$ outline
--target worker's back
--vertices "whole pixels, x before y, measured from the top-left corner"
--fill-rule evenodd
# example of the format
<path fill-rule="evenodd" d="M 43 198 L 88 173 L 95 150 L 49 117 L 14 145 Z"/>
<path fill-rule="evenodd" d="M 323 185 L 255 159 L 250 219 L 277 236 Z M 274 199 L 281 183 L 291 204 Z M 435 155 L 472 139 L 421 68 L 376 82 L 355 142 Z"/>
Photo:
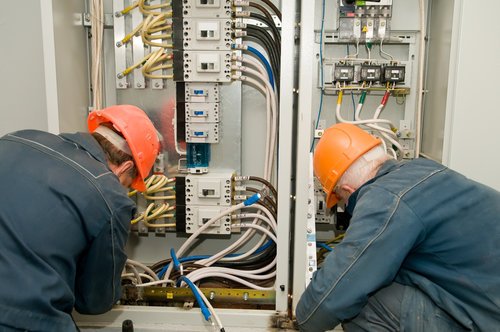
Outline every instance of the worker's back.
<path fill-rule="evenodd" d="M 99 313 L 108 310 L 119 294 L 119 276 L 125 260 L 123 249 L 128 230 L 128 223 L 133 212 L 133 202 L 128 199 L 125 191 L 114 174 L 107 168 L 104 153 L 98 144 L 89 134 L 53 135 L 39 131 L 29 130 L 9 134 L 0 139 L 0 180 L 2 187 L 0 194 L 0 281 L 0 330 L 7 326 L 30 330 L 70 331 L 75 327 L 69 315 L 75 306 L 81 313 Z"/>
<path fill-rule="evenodd" d="M 379 187 L 392 193 L 400 206 L 393 215 L 393 227 L 398 227 L 396 223 L 416 222 L 422 224 L 418 232 L 407 234 L 398 242 L 414 241 L 413 246 L 402 263 L 395 280 L 400 283 L 416 287 L 424 292 L 441 308 L 465 327 L 487 331 L 500 330 L 500 278 L 498 274 L 500 270 L 500 193 L 488 187 L 473 181 L 441 165 L 429 160 L 419 159 L 398 165 L 387 174 L 378 178 L 364 189 Z M 366 200 L 370 197 L 361 192 L 359 196 Z M 396 239 L 394 250 L 398 250 Z M 392 255 L 388 252 L 387 258 Z"/>
<path fill-rule="evenodd" d="M 344 240 L 335 247 L 302 296 L 296 310 L 297 320 L 302 330 L 316 331 L 328 329 L 343 321 L 351 319 L 361 312 L 372 295 L 395 282 L 418 290 L 444 311 L 443 326 L 435 326 L 440 317 L 427 317 L 421 313 L 433 313 L 432 306 L 425 309 L 424 298 L 409 294 L 404 296 L 399 309 L 401 316 L 396 317 L 403 331 L 416 331 L 425 326 L 425 331 L 445 331 L 466 330 L 491 332 L 500 330 L 500 193 L 488 187 L 475 182 L 433 161 L 420 159 L 402 163 L 388 161 L 383 164 L 375 177 L 362 186 L 350 196 L 347 210 L 353 215 Z"/>

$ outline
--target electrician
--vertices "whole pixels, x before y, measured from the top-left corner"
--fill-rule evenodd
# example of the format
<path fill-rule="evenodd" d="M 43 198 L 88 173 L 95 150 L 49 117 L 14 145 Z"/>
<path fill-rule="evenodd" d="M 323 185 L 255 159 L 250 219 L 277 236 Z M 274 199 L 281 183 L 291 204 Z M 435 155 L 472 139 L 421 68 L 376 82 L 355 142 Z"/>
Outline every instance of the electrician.
<path fill-rule="evenodd" d="M 301 298 L 296 309 L 297 324 L 302 331 L 321 331 L 332 329 L 341 322 L 345 331 L 426 331 L 500 331 L 500 193 L 488 187 L 473 181 L 433 161 L 422 159 L 400 162 L 388 158 L 379 140 L 355 126 L 348 124 L 336 124 L 325 131 L 318 143 L 314 156 L 314 170 L 327 196 L 327 206 L 331 207 L 340 202 L 347 203 L 346 209 L 352 217 L 344 239 L 328 256 L 322 268 L 318 270 Z"/>
<path fill-rule="evenodd" d="M 126 259 L 124 249 L 135 205 L 128 197 L 126 188 L 131 187 L 141 191 L 145 190 L 144 178 L 149 174 L 159 150 L 159 143 L 155 128 L 144 112 L 135 106 L 120 105 L 93 112 L 88 116 L 88 128 L 91 134 L 81 133 L 55 135 L 35 130 L 24 130 L 5 135 L 0 140 L 0 180 L 2 187 L 0 194 L 0 319 L 0 331 L 73 331 L 77 329 L 71 317 L 72 308 L 83 314 L 99 314 L 108 311 L 120 297 L 121 275 Z"/>

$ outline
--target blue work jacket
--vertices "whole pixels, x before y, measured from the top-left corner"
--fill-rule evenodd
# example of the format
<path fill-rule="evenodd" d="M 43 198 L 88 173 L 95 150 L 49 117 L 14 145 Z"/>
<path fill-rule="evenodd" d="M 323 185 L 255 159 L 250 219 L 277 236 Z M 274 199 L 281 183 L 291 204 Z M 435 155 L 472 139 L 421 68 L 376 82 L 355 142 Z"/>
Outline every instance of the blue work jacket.
<path fill-rule="evenodd" d="M 369 181 L 352 194 L 348 202 L 348 211 L 353 215 L 344 240 L 328 256 L 322 268 L 318 270 L 300 300 L 296 309 L 296 318 L 300 328 L 305 331 L 321 331 L 333 328 L 344 320 L 355 317 L 367 302 L 369 296 L 381 288 L 395 282 L 418 288 L 465 328 L 474 331 L 500 331 L 500 193 L 486 186 L 473 181 L 433 161 L 421 159 L 400 163 L 388 161 L 382 165 L 375 178 Z"/>
<path fill-rule="evenodd" d="M 0 140 L 0 325 L 0 331 L 15 329 L 35 331 L 71 331 L 76 329 L 71 314 L 73 308 L 84 314 L 98 314 L 108 311 L 120 296 L 120 276 L 126 260 L 124 249 L 135 205 L 127 196 L 126 190 L 108 167 L 103 150 L 92 136 L 84 133 L 55 135 L 35 130 L 24 130 L 3 136 Z"/>

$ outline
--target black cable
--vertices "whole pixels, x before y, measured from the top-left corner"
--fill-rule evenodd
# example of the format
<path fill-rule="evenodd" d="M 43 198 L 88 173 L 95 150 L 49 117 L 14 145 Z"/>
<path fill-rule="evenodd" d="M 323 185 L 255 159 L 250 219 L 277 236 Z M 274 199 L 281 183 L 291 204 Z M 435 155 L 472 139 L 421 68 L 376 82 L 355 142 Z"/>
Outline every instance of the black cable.
<path fill-rule="evenodd" d="M 264 201 L 258 203 L 263 203 L 262 205 L 276 218 L 275 214 L 277 213 L 277 206 L 275 202 L 268 196 L 269 197 L 265 197 Z M 260 192 L 260 190 L 255 188 L 249 187 L 247 185 L 247 191 L 252 193 L 256 193 Z"/>
<path fill-rule="evenodd" d="M 275 78 L 278 95 L 279 99 L 280 79 L 280 56 L 279 52 L 276 48 L 269 33 L 263 29 L 259 27 L 251 26 L 247 26 L 247 37 L 252 38 L 265 48 L 268 54 L 271 66 L 272 71 Z"/>
<path fill-rule="evenodd" d="M 255 181 L 259 182 L 263 184 L 270 189 L 276 199 L 278 198 L 277 192 L 273 185 L 268 181 L 262 178 L 255 176 L 249 176 L 249 180 Z"/>
<path fill-rule="evenodd" d="M 273 17 L 272 16 L 266 8 L 261 5 L 254 2 L 250 2 L 249 5 L 249 6 L 257 9 L 263 13 L 269 20 L 273 21 Z"/>
<path fill-rule="evenodd" d="M 262 1 L 271 8 L 281 21 L 282 21 L 282 14 L 280 10 L 269 0 L 260 0 Z"/>
<path fill-rule="evenodd" d="M 274 39 L 278 45 L 281 45 L 281 37 L 279 32 L 273 21 L 262 15 L 252 12 L 251 11 L 250 16 L 250 17 L 262 22 L 266 24 L 270 29 L 274 37 Z"/>

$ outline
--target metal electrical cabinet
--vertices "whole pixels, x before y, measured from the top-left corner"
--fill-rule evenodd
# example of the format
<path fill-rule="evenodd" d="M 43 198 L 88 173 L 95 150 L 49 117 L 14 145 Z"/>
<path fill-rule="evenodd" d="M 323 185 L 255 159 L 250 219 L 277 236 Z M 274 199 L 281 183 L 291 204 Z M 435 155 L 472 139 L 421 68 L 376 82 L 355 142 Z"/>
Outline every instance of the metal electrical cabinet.
<path fill-rule="evenodd" d="M 171 257 L 170 249 L 179 250 L 194 233 L 202 229 L 201 240 L 187 252 L 190 256 L 211 255 L 229 247 L 245 233 L 244 224 L 229 215 L 206 227 L 211 219 L 250 196 L 245 187 L 246 176 L 266 177 L 266 171 L 277 189 L 277 217 L 274 277 L 271 289 L 253 289 L 249 287 L 214 287 L 205 289 L 227 331 L 266 331 L 275 328 L 291 328 L 295 307 L 317 266 L 316 241 L 326 239 L 343 230 L 339 211 L 326 210 L 322 192 L 312 175 L 311 150 L 325 128 L 339 121 L 349 122 L 378 117 L 391 124 L 396 144 L 388 138 L 387 150 L 393 149 L 399 158 L 412 159 L 421 152 L 470 174 L 493 186 L 499 184 L 490 178 L 498 167 L 498 156 L 487 151 L 498 139 L 491 107 L 464 99 L 472 86 L 477 95 L 493 88 L 493 80 L 500 74 L 497 63 L 498 45 L 491 42 L 494 19 L 485 20 L 463 0 L 445 4 L 440 1 L 400 0 L 363 1 L 331 0 L 273 2 L 281 9 L 282 18 L 272 17 L 281 35 L 281 58 L 277 59 L 281 83 L 273 85 L 280 101 L 277 110 L 275 164 L 265 170 L 269 115 L 265 114 L 271 102 L 266 82 L 245 81 L 242 63 L 245 24 L 255 25 L 269 35 L 273 34 L 269 26 L 252 17 L 245 1 L 219 0 L 175 0 L 167 11 L 164 0 L 139 1 L 146 12 L 139 11 L 133 0 L 104 1 L 102 51 L 102 105 L 133 104 L 145 110 L 157 128 L 162 140 L 162 153 L 155 166 L 155 173 L 165 173 L 171 195 L 166 197 L 152 190 L 149 196 L 136 195 L 139 212 L 127 245 L 128 257 L 148 266 Z M 33 88 L 34 102 L 46 105 L 33 117 L 39 128 L 54 132 L 83 130 L 88 109 L 94 106 L 92 67 L 91 5 L 96 1 L 53 1 L 29 5 L 28 14 L 42 18 L 22 27 L 34 32 L 38 23 L 42 26 L 42 45 L 31 45 L 43 54 L 44 73 L 32 72 L 34 80 L 44 87 L 43 91 Z M 125 301 L 103 316 L 74 316 L 82 329 L 120 330 L 124 320 L 132 320 L 137 330 L 204 331 L 213 329 L 200 313 L 188 288 L 158 287 L 146 288 L 124 287 Z M 486 138 L 482 149 L 467 148 L 477 154 L 473 161 L 487 160 L 492 167 L 484 176 L 476 174 L 459 147 L 474 143 L 462 132 L 469 128 L 468 111 L 473 108 L 489 121 L 474 121 L 474 132 L 482 131 Z M 465 46 L 474 42 L 488 47 L 487 60 L 478 64 L 475 53 Z M 467 76 L 471 69 L 491 72 L 490 81 L 481 80 L 470 86 Z M 21 128 L 22 118 L 11 117 L 13 125 L 0 128 L 5 132 Z M 429 29 L 428 56 L 422 52 L 423 31 Z M 266 57 L 265 48 L 254 40 L 246 43 Z M 146 19 L 151 11 L 164 12 L 161 20 Z M 150 211 L 161 211 L 162 219 L 148 221 Z M 242 247 L 240 252 L 251 250 L 259 241 L 254 239 Z M 143 37 L 140 29 L 130 34 L 140 24 L 150 25 Z M 423 21 L 420 13 L 421 3 L 425 3 L 424 17 L 430 21 Z M 428 78 L 424 90 L 423 81 L 424 62 Z M 11 63 L 17 57 L 2 52 Z M 373 133 L 385 137 L 374 127 L 369 127 Z M 3 91 L 12 91 L 5 80 Z M 494 15 L 500 8 L 482 14 Z"/>
<path fill-rule="evenodd" d="M 252 196 L 249 176 L 266 178 L 276 186 L 278 197 L 269 192 L 270 204 L 277 204 L 276 230 L 271 229 L 277 240 L 272 254 L 276 263 L 269 271 L 273 275 L 270 286 L 253 288 L 243 284 L 234 284 L 229 280 L 199 286 L 213 305 L 227 331 L 262 330 L 289 324 L 289 303 L 292 278 L 290 274 L 290 231 L 292 185 L 293 79 L 285 78 L 266 91 L 258 88 L 266 84 L 244 69 L 255 70 L 265 69 L 251 60 L 242 45 L 247 45 L 267 57 L 265 48 L 244 36 L 244 25 L 258 26 L 253 29 L 269 33 L 269 26 L 250 15 L 248 3 L 229 0 L 187 0 L 170 2 L 157 0 L 144 2 L 114 0 L 104 2 L 103 57 L 103 105 L 132 104 L 144 109 L 155 125 L 161 137 L 162 153 L 155 166 L 155 172 L 165 174 L 170 184 L 168 194 L 151 192 L 150 196 L 138 194 L 134 196 L 138 206 L 137 222 L 133 222 L 126 250 L 129 259 L 150 265 L 171 257 L 171 248 L 178 252 L 194 232 L 202 231 L 198 241 L 180 258 L 212 255 L 229 247 L 245 235 L 249 226 L 242 220 L 249 211 L 226 215 L 206 228 L 211 219 Z M 212 330 L 212 325 L 204 319 L 189 288 L 168 286 L 134 287 L 134 283 L 124 286 L 121 304 L 108 313 L 96 316 L 75 315 L 75 319 L 83 330 L 103 327 L 107 330 L 120 329 L 124 320 L 130 319 L 137 330 L 200 331 Z M 281 49 L 295 49 L 295 5 L 282 7 L 282 20 L 272 13 L 281 34 Z M 274 153 L 267 153 L 266 143 L 272 127 L 270 121 L 266 99 L 272 89 L 279 94 L 279 106 L 273 116 L 279 120 L 272 131 L 276 133 Z M 294 59 L 286 51 L 278 62 L 282 72 L 294 73 Z M 91 32 L 93 0 L 89 0 L 81 23 Z M 258 245 L 261 237 L 255 237 L 232 253 L 245 253 Z M 247 73 L 256 80 L 247 85 L 239 76 Z M 162 219 L 149 218 L 162 208 Z M 94 64 L 91 51 L 93 45 L 89 45 L 89 63 Z M 272 167 L 264 167 L 270 158 L 275 160 Z M 165 62 L 153 62 L 153 57 L 164 58 Z M 163 34 L 162 38 L 155 39 L 156 34 Z M 264 70 L 263 75 L 273 76 Z M 239 71 L 237 65 L 246 67 Z"/>

